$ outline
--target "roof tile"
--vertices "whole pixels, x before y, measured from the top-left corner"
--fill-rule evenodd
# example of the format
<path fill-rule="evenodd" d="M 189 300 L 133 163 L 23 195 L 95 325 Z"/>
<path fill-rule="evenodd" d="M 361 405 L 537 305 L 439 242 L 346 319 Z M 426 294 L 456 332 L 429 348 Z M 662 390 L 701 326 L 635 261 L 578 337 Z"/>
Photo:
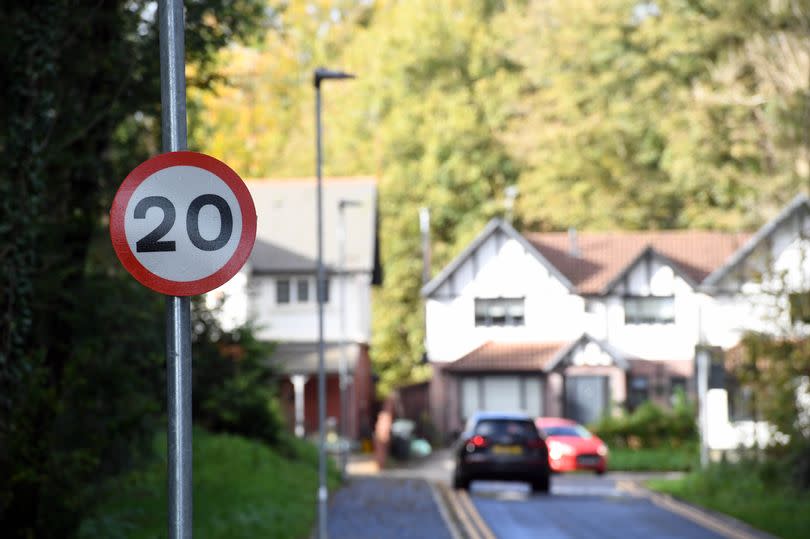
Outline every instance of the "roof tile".
<path fill-rule="evenodd" d="M 662 231 L 578 233 L 576 239 L 579 256 L 570 254 L 570 239 L 568 233 L 528 233 L 524 235 L 554 266 L 570 280 L 581 294 L 599 294 L 605 292 L 605 287 L 642 253 L 648 247 L 678 264 L 679 269 L 698 283 L 720 266 L 738 249 L 744 244 L 751 234 L 704 231 Z"/>
<path fill-rule="evenodd" d="M 478 348 L 446 366 L 445 369 L 453 372 L 496 371 L 540 371 L 569 343 L 563 342 L 529 343 L 519 343 L 487 342 Z"/>

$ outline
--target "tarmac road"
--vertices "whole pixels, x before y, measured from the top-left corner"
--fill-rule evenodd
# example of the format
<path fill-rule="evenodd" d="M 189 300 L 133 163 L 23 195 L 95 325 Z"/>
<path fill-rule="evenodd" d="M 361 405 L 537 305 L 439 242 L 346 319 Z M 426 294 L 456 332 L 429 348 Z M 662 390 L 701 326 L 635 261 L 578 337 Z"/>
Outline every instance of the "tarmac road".
<path fill-rule="evenodd" d="M 507 483 L 479 482 L 472 485 L 470 498 L 474 506 L 495 537 L 502 538 L 586 539 L 597 538 L 612 539 L 721 539 L 726 537 L 654 504 L 651 500 L 619 489 L 620 480 L 609 477 L 576 476 L 555 476 L 552 480 L 552 493 L 547 496 L 531 496 L 527 485 Z"/>
<path fill-rule="evenodd" d="M 365 533 L 386 531 L 378 537 L 416 537 L 426 539 L 450 536 L 454 539 L 519 539 L 523 538 L 562 539 L 718 539 L 775 539 L 769 535 L 723 515 L 709 512 L 639 488 L 647 478 L 676 477 L 679 473 L 634 473 L 612 472 L 600 477 L 590 474 L 553 475 L 550 496 L 532 496 L 528 484 L 474 481 L 469 492 L 449 488 L 454 464 L 449 450 L 439 450 L 429 458 L 380 471 L 365 461 L 351 462 L 350 475 L 354 480 L 375 478 L 379 481 L 359 485 L 360 491 L 350 488 L 336 495 L 338 515 L 346 509 L 346 514 L 334 522 L 336 531 L 344 531 L 334 537 L 357 539 L 374 536 Z M 365 501 L 375 506 L 383 505 L 382 512 L 357 510 Z"/>

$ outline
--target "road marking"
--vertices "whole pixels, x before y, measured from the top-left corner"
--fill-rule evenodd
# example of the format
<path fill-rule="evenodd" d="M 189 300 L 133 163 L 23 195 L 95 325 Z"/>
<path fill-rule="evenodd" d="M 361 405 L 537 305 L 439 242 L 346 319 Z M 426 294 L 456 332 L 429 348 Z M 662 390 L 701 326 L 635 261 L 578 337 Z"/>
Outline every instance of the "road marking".
<path fill-rule="evenodd" d="M 484 539 L 479 532 L 470 515 L 467 509 L 463 506 L 459 492 L 443 484 L 439 484 L 438 486 L 448 505 L 448 509 L 459 525 L 459 531 L 463 539 Z"/>
<path fill-rule="evenodd" d="M 438 486 L 430 481 L 429 483 L 434 502 L 436 504 L 448 530 L 453 539 L 462 539 L 461 535 L 454 519 L 451 519 L 448 513 L 448 509 L 442 496 L 438 491 Z"/>
<path fill-rule="evenodd" d="M 468 514 L 472 519 L 476 525 L 477 529 L 481 532 L 482 539 L 497 539 L 493 532 L 492 532 L 478 512 L 471 500 L 466 490 L 462 490 L 457 493 L 462 505 L 463 505 L 467 508 Z"/>
<path fill-rule="evenodd" d="M 670 496 L 661 494 L 639 486 L 635 482 L 621 480 L 616 483 L 617 489 L 626 491 L 635 496 L 647 497 L 657 506 L 683 517 L 715 532 L 729 539 L 761 539 L 772 536 L 764 532 L 759 531 L 755 534 L 742 529 L 737 528 L 710 514 L 705 513 L 693 507 Z"/>

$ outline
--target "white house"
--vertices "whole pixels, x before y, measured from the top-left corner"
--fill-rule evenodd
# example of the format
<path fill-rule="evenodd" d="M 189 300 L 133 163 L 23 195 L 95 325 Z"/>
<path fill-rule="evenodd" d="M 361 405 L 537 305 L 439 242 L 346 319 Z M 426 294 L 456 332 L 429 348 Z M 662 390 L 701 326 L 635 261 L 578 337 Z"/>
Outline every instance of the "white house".
<path fill-rule="evenodd" d="M 430 388 L 432 415 L 443 432 L 454 431 L 475 410 L 506 409 L 523 410 L 536 415 L 563 415 L 584 422 L 592 422 L 615 406 L 633 407 L 647 398 L 667 403 L 679 387 L 694 393 L 695 352 L 698 347 L 732 348 L 747 329 L 777 331 L 788 309 L 773 309 L 775 283 L 762 276 L 779 274 L 790 289 L 781 291 L 781 308 L 789 302 L 789 293 L 810 290 L 810 258 L 800 255 L 807 242 L 802 238 L 810 234 L 810 201 L 801 195 L 756 234 L 699 231 L 520 233 L 504 221 L 492 220 L 471 244 L 422 289 L 426 302 L 426 350 L 435 372 Z M 714 415 L 714 420 L 733 427 L 726 416 Z"/>
<path fill-rule="evenodd" d="M 246 182 L 255 202 L 258 218 L 256 243 L 248 262 L 240 273 L 220 289 L 209 295 L 210 301 L 224 301 L 220 319 L 227 325 L 252 321 L 258 328 L 258 338 L 276 343 L 274 354 L 267 360 L 285 376 L 281 391 L 282 402 L 291 424 L 295 423 L 299 434 L 316 431 L 318 427 L 317 406 L 318 321 L 316 281 L 317 239 L 316 218 L 316 182 L 313 178 L 251 180 Z M 340 371 L 344 370 L 343 383 L 350 383 L 347 424 L 350 433 L 355 437 L 371 432 L 373 393 L 368 347 L 371 330 L 371 289 L 381 278 L 377 232 L 377 191 L 374 177 L 325 178 L 323 182 L 323 258 L 326 270 L 324 325 L 325 363 L 327 374 L 327 416 L 340 418 Z"/>

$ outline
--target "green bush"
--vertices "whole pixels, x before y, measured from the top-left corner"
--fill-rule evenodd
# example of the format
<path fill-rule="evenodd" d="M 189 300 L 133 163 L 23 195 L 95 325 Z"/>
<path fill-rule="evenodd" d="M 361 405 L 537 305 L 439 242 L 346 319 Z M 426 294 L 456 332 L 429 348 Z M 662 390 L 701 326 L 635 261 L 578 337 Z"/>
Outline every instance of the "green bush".
<path fill-rule="evenodd" d="M 681 391 L 676 396 L 676 402 L 670 411 L 651 401 L 644 402 L 631 413 L 618 416 L 605 416 L 597 423 L 591 426 L 591 430 L 606 442 L 610 447 L 623 448 L 654 448 L 671 447 L 675 448 L 696 443 L 698 439 L 695 408 Z"/>
<path fill-rule="evenodd" d="M 203 306 L 201 299 L 194 302 L 192 318 L 194 352 L 192 374 L 193 379 L 192 404 L 194 422 L 212 432 L 231 433 L 262 441 L 271 445 L 279 445 L 282 441 L 283 421 L 276 394 L 276 373 L 265 363 L 272 350 L 272 345 L 256 340 L 252 326 L 243 326 L 230 331 L 223 331 L 217 321 L 214 313 Z"/>

